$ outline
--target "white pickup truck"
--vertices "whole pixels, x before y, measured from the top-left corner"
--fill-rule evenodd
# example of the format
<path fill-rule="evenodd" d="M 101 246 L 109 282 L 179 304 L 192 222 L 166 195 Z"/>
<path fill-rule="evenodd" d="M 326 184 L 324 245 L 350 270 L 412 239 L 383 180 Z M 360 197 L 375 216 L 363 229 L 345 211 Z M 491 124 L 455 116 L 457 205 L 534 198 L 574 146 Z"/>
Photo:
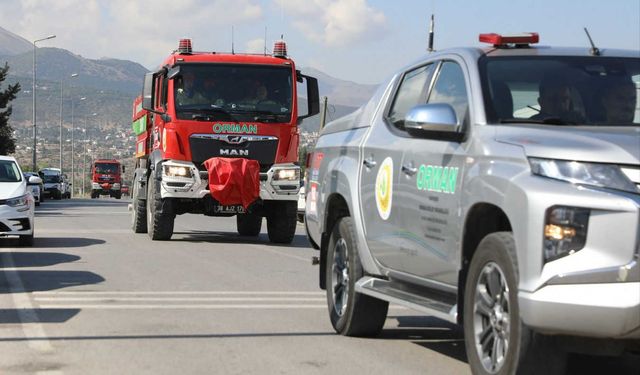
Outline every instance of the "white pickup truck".
<path fill-rule="evenodd" d="M 434 52 L 396 72 L 361 109 L 326 125 L 311 156 L 306 193 L 305 224 L 310 241 L 320 252 L 319 287 L 326 289 L 330 319 L 338 334 L 359 336 L 376 335 L 383 327 L 390 301 L 463 325 L 469 366 L 474 374 L 562 374 L 567 351 L 614 354 L 640 349 L 640 111 L 637 98 L 640 81 L 639 52 L 604 49 L 534 47 L 538 34 L 509 37 L 490 33 L 479 38 L 491 45 L 486 48 L 461 48 Z"/>

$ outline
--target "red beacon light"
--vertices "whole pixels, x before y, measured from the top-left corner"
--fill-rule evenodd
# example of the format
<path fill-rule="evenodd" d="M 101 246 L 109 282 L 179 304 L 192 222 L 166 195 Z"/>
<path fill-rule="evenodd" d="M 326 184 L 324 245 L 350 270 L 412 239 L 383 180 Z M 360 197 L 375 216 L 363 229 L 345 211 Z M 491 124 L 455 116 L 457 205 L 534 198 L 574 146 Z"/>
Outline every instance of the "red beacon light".
<path fill-rule="evenodd" d="M 506 46 L 510 44 L 519 45 L 525 45 L 534 44 L 539 42 L 539 37 L 538 33 L 525 33 L 514 35 L 503 35 L 495 33 L 484 33 L 479 35 L 479 40 L 480 42 L 492 44 L 497 47 L 502 47 Z"/>
<path fill-rule="evenodd" d="M 286 44 L 283 40 L 279 40 L 274 43 L 273 55 L 274 57 L 285 58 L 287 57 L 287 49 Z"/>
<path fill-rule="evenodd" d="M 179 43 L 178 52 L 180 54 L 191 54 L 192 52 L 192 46 L 191 39 L 180 39 Z"/>

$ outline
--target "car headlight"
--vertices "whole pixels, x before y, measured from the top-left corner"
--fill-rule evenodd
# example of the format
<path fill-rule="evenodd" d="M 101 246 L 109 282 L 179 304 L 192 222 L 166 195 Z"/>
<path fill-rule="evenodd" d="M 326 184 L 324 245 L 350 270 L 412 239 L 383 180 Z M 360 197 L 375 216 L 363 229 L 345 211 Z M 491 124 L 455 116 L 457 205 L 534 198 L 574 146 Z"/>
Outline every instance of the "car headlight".
<path fill-rule="evenodd" d="M 163 168 L 164 175 L 168 177 L 180 177 L 191 178 L 192 176 L 192 172 L 190 167 L 186 166 L 168 165 L 164 165 Z"/>
<path fill-rule="evenodd" d="M 615 165 L 561 160 L 534 158 L 529 158 L 532 172 L 537 175 L 564 181 L 575 184 L 609 188 L 635 193 L 639 193 L 640 191 L 635 185 L 621 170 L 619 166 Z"/>
<path fill-rule="evenodd" d="M 28 194 L 26 194 L 21 196 L 14 198 L 9 199 L 6 201 L 8 206 L 12 207 L 19 208 L 19 211 L 23 211 L 29 208 L 30 198 Z"/>
<path fill-rule="evenodd" d="M 292 168 L 288 169 L 282 168 L 284 169 L 278 169 L 274 171 L 273 178 L 274 181 L 284 180 L 287 181 L 296 181 L 300 179 L 300 169 L 298 168 Z"/>

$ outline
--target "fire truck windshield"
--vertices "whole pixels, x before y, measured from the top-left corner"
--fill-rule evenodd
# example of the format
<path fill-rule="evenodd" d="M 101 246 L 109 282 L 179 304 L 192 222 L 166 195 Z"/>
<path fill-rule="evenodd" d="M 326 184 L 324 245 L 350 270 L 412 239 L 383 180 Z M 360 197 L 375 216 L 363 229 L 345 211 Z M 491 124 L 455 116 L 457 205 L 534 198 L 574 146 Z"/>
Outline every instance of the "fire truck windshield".
<path fill-rule="evenodd" d="M 204 120 L 209 121 L 214 120 L 272 122 L 289 122 L 291 118 L 292 97 L 293 87 L 291 67 L 283 67 L 252 65 L 224 64 L 182 64 L 180 68 L 180 72 L 173 80 L 173 91 L 175 103 L 176 115 L 178 119 Z"/>
<path fill-rule="evenodd" d="M 104 163 L 97 163 L 95 166 L 95 171 L 96 173 L 107 174 L 114 174 L 118 172 L 118 165 L 116 164 Z"/>

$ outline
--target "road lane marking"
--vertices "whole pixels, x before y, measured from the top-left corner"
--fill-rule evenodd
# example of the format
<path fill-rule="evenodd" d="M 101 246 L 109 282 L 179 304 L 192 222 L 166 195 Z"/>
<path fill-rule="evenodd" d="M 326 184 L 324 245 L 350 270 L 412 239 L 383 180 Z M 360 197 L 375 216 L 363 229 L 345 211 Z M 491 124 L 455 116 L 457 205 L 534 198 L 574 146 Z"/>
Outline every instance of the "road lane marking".
<path fill-rule="evenodd" d="M 38 295 L 82 295 L 93 294 L 100 295 L 104 294 L 125 295 L 174 295 L 196 295 L 200 294 L 205 295 L 282 295 L 325 295 L 325 291 L 35 291 L 31 294 Z"/>
<path fill-rule="evenodd" d="M 229 304 L 225 305 L 221 304 L 215 304 L 211 305 L 207 304 L 203 304 L 199 305 L 195 304 L 185 305 L 142 305 L 128 304 L 124 305 L 98 304 L 94 305 L 76 304 L 71 304 L 61 305 L 55 304 L 49 305 L 45 304 L 38 307 L 45 309 L 320 309 L 318 308 L 326 309 L 328 305 L 324 304 L 320 305 L 300 304 L 295 305 L 277 304 L 253 304 L 249 305 L 243 304 Z"/>
<path fill-rule="evenodd" d="M 39 320 L 30 299 L 29 294 L 24 292 L 25 288 L 17 272 L 12 270 L 5 270 L 4 273 L 9 285 L 9 290 L 12 296 L 19 320 L 21 321 L 21 327 L 26 338 L 32 338 L 35 340 L 28 340 L 28 345 L 33 349 L 42 352 L 51 352 L 53 349 Z M 11 269 L 16 268 L 10 252 L 2 252 L 3 263 Z"/>
<path fill-rule="evenodd" d="M 35 301 L 43 301 L 47 302 L 56 301 L 68 302 L 87 301 L 165 301 L 183 301 L 204 302 L 208 301 L 213 302 L 218 301 L 227 302 L 236 301 L 240 302 L 244 301 L 251 302 L 259 302 L 268 301 L 275 302 L 280 301 L 285 302 L 289 301 L 306 302 L 321 302 L 326 300 L 322 298 L 308 298 L 266 297 L 255 297 L 251 298 L 241 297 L 208 297 L 198 298 L 176 297 L 171 298 L 167 297 L 161 298 L 133 297 L 34 297 Z"/>
<path fill-rule="evenodd" d="M 253 247 L 259 247 L 260 252 L 261 251 L 266 251 L 277 254 L 283 256 L 303 261 L 309 263 L 311 263 L 311 256 L 305 257 L 298 256 L 289 254 L 282 252 L 266 247 L 257 245 L 253 245 Z"/>

